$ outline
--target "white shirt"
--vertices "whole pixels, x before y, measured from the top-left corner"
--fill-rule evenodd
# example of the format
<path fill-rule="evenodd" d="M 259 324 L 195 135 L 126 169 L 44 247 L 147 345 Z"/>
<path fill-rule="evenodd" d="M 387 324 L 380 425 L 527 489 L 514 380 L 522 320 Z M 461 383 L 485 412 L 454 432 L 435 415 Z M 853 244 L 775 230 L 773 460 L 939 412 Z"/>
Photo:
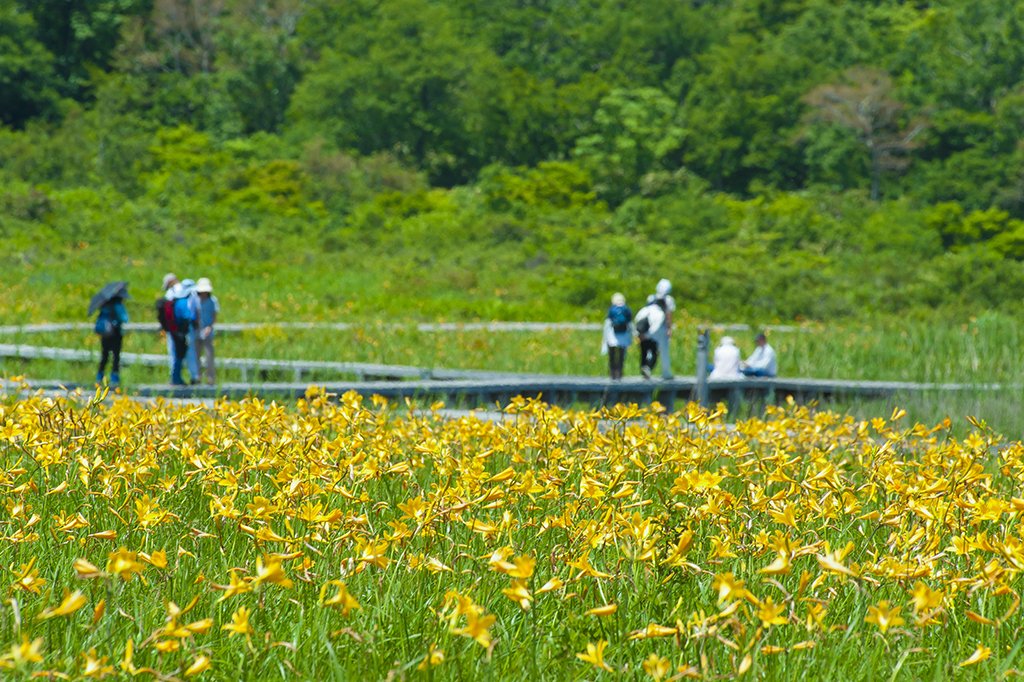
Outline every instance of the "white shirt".
<path fill-rule="evenodd" d="M 647 304 L 639 310 L 634 320 L 634 328 L 636 323 L 646 318 L 650 325 L 646 335 L 649 336 L 655 333 L 664 323 L 667 315 L 657 303 L 653 302 Z"/>
<path fill-rule="evenodd" d="M 719 345 L 714 352 L 714 368 L 708 377 L 709 380 L 743 379 L 744 375 L 740 371 L 740 365 L 741 355 L 738 347 L 732 344 L 726 345 Z"/>
<path fill-rule="evenodd" d="M 765 370 L 773 376 L 777 376 L 777 360 L 775 351 L 767 342 L 762 346 L 758 346 L 746 361 L 747 368 Z"/>

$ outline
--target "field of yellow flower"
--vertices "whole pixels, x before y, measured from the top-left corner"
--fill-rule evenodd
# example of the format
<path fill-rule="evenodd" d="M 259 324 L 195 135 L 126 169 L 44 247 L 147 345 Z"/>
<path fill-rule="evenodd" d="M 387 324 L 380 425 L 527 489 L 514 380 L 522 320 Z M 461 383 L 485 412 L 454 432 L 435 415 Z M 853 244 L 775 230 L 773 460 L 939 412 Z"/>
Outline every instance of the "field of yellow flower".
<path fill-rule="evenodd" d="M 313 389 L 297 406 L 221 402 L 211 408 L 39 396 L 0 404 L 0 558 L 7 577 L 0 618 L 4 678 L 275 679 L 668 679 L 746 676 L 771 679 L 994 678 L 1016 674 L 1021 645 L 1020 582 L 1024 551 L 1019 518 L 1024 507 L 1024 446 L 999 439 L 981 423 L 966 439 L 953 439 L 944 423 L 935 428 L 905 424 L 900 413 L 866 422 L 801 407 L 771 409 L 765 418 L 725 425 L 721 410 L 666 413 L 656 407 L 573 413 L 523 400 L 508 406 L 503 421 L 445 415 L 435 409 L 324 395 Z"/>

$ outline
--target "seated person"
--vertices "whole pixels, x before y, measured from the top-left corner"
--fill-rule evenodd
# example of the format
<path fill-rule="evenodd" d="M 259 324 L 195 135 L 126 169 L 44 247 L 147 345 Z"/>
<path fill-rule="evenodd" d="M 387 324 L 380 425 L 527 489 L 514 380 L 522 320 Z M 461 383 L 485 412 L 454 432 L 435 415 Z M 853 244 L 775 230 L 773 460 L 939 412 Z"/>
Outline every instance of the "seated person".
<path fill-rule="evenodd" d="M 741 356 L 740 351 L 731 337 L 726 336 L 721 339 L 720 343 L 714 352 L 713 361 L 713 369 L 708 376 L 708 380 L 728 380 L 741 379 L 745 376 L 740 372 Z"/>
<path fill-rule="evenodd" d="M 741 364 L 741 372 L 748 377 L 775 377 L 777 373 L 777 362 L 775 350 L 768 344 L 765 333 L 759 333 L 755 340 L 757 347 L 747 360 Z"/>

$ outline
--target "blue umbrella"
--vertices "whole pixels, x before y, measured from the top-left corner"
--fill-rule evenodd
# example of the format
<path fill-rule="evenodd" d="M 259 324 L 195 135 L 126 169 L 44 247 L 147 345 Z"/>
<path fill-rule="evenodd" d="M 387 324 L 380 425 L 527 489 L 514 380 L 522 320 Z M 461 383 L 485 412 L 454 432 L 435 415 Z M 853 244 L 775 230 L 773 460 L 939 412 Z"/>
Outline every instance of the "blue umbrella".
<path fill-rule="evenodd" d="M 107 284 L 95 295 L 91 299 L 87 315 L 91 316 L 95 311 L 111 300 L 118 297 L 123 298 L 129 298 L 127 291 L 127 287 L 128 283 L 124 281 L 115 281 Z"/>

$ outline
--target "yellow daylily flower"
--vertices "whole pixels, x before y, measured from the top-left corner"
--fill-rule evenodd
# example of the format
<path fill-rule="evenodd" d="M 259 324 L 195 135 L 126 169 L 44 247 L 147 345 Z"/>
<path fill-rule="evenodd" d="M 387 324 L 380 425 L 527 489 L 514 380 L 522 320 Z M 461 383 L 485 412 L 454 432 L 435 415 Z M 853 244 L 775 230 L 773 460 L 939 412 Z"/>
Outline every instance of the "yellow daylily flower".
<path fill-rule="evenodd" d="M 608 640 L 600 640 L 595 643 L 588 643 L 586 651 L 581 653 L 576 653 L 577 658 L 594 666 L 600 669 L 612 672 L 612 668 L 604 661 L 604 652 L 608 644 Z"/>

